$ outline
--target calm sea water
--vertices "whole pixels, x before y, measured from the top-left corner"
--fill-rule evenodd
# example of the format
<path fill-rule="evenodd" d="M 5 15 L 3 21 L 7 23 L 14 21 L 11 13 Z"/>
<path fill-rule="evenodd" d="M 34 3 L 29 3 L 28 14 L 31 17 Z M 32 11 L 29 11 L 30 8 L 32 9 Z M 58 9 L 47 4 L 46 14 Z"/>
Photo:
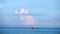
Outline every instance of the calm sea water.
<path fill-rule="evenodd" d="M 34 29 L 28 28 L 0 28 L 0 34 L 60 34 L 60 28 L 43 28 L 32 30 Z"/>

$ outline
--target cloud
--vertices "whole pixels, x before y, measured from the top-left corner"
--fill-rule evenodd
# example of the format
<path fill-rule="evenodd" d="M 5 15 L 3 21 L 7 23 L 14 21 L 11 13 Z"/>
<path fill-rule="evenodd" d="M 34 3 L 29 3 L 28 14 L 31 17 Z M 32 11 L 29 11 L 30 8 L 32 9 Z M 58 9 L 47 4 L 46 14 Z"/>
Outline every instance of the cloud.
<path fill-rule="evenodd" d="M 2 10 L 3 6 L 0 2 L 0 10 L 1 8 Z"/>
<path fill-rule="evenodd" d="M 22 10 L 17 11 L 17 14 L 21 14 L 19 17 L 22 22 L 23 25 L 35 25 L 36 23 L 35 19 L 32 17 L 34 16 L 28 15 L 25 14 L 29 14 L 29 11 L 24 9 L 20 9 Z"/>
<path fill-rule="evenodd" d="M 29 12 L 23 8 L 24 9 L 19 10 L 22 11 L 18 14 L 28 14 Z"/>

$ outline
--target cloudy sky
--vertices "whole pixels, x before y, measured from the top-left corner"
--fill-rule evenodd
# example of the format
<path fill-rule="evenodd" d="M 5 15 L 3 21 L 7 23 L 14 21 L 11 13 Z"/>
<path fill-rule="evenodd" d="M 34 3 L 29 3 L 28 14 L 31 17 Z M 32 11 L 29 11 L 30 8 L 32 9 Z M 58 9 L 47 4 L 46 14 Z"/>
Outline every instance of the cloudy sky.
<path fill-rule="evenodd" d="M 6 25 L 13 26 L 22 26 L 20 25 L 24 26 L 20 23 L 22 23 L 19 16 L 15 14 L 16 9 L 17 10 L 21 10 L 23 7 L 26 11 L 27 9 L 29 13 L 34 15 L 33 16 L 31 15 L 33 19 L 34 17 L 34 21 L 36 21 L 36 22 L 35 26 L 39 27 L 37 26 L 44 27 L 59 27 L 60 25 L 60 14 L 59 16 L 60 12 L 60 9 L 59 11 L 60 7 L 60 3 L 59 0 L 0 0 L 0 18 L 1 16 L 0 20 L 0 24 L 6 26 L 4 25 L 8 26 Z"/>

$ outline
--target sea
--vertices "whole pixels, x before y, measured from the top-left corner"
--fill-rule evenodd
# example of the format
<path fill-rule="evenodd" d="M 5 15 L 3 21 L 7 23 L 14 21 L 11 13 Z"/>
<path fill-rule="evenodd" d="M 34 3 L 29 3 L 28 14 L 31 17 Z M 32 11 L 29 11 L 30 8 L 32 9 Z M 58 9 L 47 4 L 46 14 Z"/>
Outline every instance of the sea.
<path fill-rule="evenodd" d="M 0 34 L 60 34 L 60 28 L 45 28 L 33 29 L 30 27 L 0 27 Z"/>

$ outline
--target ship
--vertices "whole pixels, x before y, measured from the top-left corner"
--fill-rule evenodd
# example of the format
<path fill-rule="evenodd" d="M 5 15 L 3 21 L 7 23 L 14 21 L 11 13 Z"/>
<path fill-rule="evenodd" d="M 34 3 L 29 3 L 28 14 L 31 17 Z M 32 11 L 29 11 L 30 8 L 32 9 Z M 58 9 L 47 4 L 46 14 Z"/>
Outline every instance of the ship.
<path fill-rule="evenodd" d="M 39 28 L 32 27 L 33 30 L 37 29 L 41 29 Z"/>

